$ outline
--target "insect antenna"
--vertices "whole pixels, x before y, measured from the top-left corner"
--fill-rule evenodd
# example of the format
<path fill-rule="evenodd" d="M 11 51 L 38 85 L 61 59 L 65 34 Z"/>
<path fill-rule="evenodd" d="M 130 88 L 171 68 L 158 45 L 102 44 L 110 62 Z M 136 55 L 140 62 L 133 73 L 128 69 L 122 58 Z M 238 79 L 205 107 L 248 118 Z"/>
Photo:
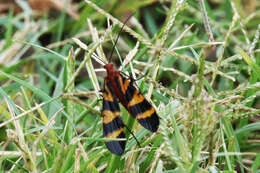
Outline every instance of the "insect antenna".
<path fill-rule="evenodd" d="M 129 128 L 125 125 L 124 125 L 131 135 L 133 136 L 137 143 L 140 148 L 141 146 L 139 142 L 135 136 Z"/>
<path fill-rule="evenodd" d="M 123 24 L 123 25 L 120 30 L 118 34 L 115 42 L 112 48 L 112 50 L 108 60 L 109 63 L 111 59 L 114 51 L 115 49 L 115 47 L 118 41 L 120 35 L 124 27 L 128 21 L 134 14 L 134 13 L 130 15 L 129 15 Z"/>

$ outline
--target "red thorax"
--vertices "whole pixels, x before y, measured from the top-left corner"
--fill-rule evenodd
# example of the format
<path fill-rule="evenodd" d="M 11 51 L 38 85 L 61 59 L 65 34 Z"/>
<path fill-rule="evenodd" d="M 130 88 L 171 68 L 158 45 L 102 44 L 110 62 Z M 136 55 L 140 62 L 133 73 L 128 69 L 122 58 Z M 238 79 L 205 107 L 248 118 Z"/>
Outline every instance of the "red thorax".
<path fill-rule="evenodd" d="M 104 65 L 105 70 L 106 68 L 107 74 L 107 75 L 105 79 L 111 82 L 115 93 L 117 98 L 118 98 L 121 103 L 126 107 L 127 107 L 126 101 L 125 100 L 119 89 L 119 86 L 118 88 L 116 81 L 115 83 L 115 78 L 118 77 L 117 79 L 119 79 L 121 76 L 119 72 L 120 71 L 115 70 L 114 65 L 112 63 Z M 121 86 L 121 89 L 123 89 L 122 87 L 124 86 Z"/>

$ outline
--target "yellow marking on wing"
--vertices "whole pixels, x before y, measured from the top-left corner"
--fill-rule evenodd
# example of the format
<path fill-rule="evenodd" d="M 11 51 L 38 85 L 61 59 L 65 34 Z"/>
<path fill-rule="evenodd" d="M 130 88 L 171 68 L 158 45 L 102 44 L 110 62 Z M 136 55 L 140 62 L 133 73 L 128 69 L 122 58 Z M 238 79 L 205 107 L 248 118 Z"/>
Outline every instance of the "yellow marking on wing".
<path fill-rule="evenodd" d="M 155 111 L 155 110 L 151 105 L 151 109 L 148 110 L 143 113 L 137 115 L 136 118 L 139 119 L 144 119 L 150 117 Z"/>
<path fill-rule="evenodd" d="M 122 90 L 123 94 L 125 94 L 126 90 L 124 87 L 123 79 L 121 75 L 119 75 L 118 78 L 119 84 Z"/>
<path fill-rule="evenodd" d="M 116 138 L 123 132 L 123 128 L 121 128 L 117 129 L 117 130 L 113 132 L 108 134 L 106 137 L 107 138 Z"/>
<path fill-rule="evenodd" d="M 113 96 L 112 96 L 111 92 L 108 88 L 106 84 L 105 88 L 107 92 L 108 93 L 103 93 L 103 96 L 105 100 L 113 102 L 114 100 Z"/>
<path fill-rule="evenodd" d="M 140 94 L 138 90 L 135 90 L 135 92 L 132 99 L 131 100 L 128 104 L 128 107 L 130 107 L 134 105 L 138 104 L 144 101 L 145 98 L 144 97 L 141 93 Z"/>
<path fill-rule="evenodd" d="M 104 110 L 102 111 L 103 119 L 103 123 L 106 124 L 110 123 L 112 121 L 117 117 L 119 116 L 120 112 L 113 112 L 108 110 Z"/>
<path fill-rule="evenodd" d="M 125 80 L 125 83 L 123 85 L 123 93 L 125 94 L 130 83 L 129 80 Z"/>

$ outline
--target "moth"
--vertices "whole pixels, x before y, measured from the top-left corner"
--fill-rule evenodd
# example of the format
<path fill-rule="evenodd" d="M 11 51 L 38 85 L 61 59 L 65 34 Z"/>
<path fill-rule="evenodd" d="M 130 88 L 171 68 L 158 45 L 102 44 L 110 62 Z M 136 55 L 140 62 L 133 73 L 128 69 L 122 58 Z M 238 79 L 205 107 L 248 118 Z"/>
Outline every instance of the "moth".
<path fill-rule="evenodd" d="M 107 75 L 104 80 L 103 99 L 103 105 L 101 113 L 102 117 L 103 129 L 103 137 L 108 138 L 125 138 L 124 129 L 127 128 L 131 134 L 135 137 L 127 126 L 125 126 L 120 115 L 120 111 L 119 102 L 124 106 L 131 116 L 132 116 L 145 128 L 153 132 L 157 132 L 159 125 L 159 118 L 154 108 L 145 98 L 141 91 L 134 86 L 134 79 L 127 77 L 121 71 L 117 71 L 112 63 L 106 63 L 103 67 L 106 69 Z M 105 143 L 108 149 L 111 152 L 117 155 L 122 155 L 125 149 L 126 141 L 124 140 L 112 140 Z M 130 15 L 126 20 L 120 30 L 118 34 L 114 45 L 111 52 L 108 62 L 110 62 L 111 58 L 120 34 L 123 28 L 132 15 Z"/>
<path fill-rule="evenodd" d="M 122 75 L 120 71 L 115 70 L 114 65 L 110 63 L 104 66 L 105 70 L 106 68 L 107 75 L 104 80 L 103 103 L 103 107 L 101 112 L 103 119 L 103 136 L 106 138 L 125 138 L 124 129 L 125 126 L 120 116 L 120 111 L 119 102 L 124 106 L 129 113 L 131 115 L 145 128 L 152 132 L 156 132 L 158 128 L 159 124 L 159 118 L 153 106 L 147 101 L 142 93 L 134 85 L 134 81 Z M 124 140 L 116 141 L 110 141 L 105 143 L 108 149 L 113 153 L 117 155 L 122 155 L 125 149 L 126 141 Z"/>

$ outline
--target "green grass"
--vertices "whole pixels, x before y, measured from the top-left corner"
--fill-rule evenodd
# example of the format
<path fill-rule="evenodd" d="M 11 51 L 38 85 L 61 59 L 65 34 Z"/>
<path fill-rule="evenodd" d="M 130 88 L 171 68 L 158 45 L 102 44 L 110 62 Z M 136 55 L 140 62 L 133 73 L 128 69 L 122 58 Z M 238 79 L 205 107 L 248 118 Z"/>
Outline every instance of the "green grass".
<path fill-rule="evenodd" d="M 165 172 L 170 173 L 203 172 L 260 172 L 260 117 L 260 44 L 259 40 L 260 30 L 260 1 L 249 0 L 245 2 L 232 0 L 222 1 L 185 0 L 160 2 L 132 0 L 126 1 L 112 1 L 102 0 L 96 1 L 82 0 L 76 4 L 79 18 L 75 20 L 64 11 L 50 12 L 36 18 L 27 1 L 20 2 L 24 12 L 17 14 L 12 10 L 0 17 L 1 39 L 0 48 L 0 172 L 109 172 Z M 141 145 L 140 147 L 126 130 L 127 142 L 124 154 L 120 157 L 110 153 L 103 143 L 108 140 L 102 136 L 101 99 L 105 71 L 100 60 L 107 62 L 116 37 L 125 19 L 131 13 L 135 14 L 124 28 L 111 60 L 121 70 L 136 77 L 145 76 L 135 83 L 155 107 L 160 117 L 159 131 L 153 134 L 139 125 L 121 105 L 121 115 L 124 121 L 133 132 Z"/>

